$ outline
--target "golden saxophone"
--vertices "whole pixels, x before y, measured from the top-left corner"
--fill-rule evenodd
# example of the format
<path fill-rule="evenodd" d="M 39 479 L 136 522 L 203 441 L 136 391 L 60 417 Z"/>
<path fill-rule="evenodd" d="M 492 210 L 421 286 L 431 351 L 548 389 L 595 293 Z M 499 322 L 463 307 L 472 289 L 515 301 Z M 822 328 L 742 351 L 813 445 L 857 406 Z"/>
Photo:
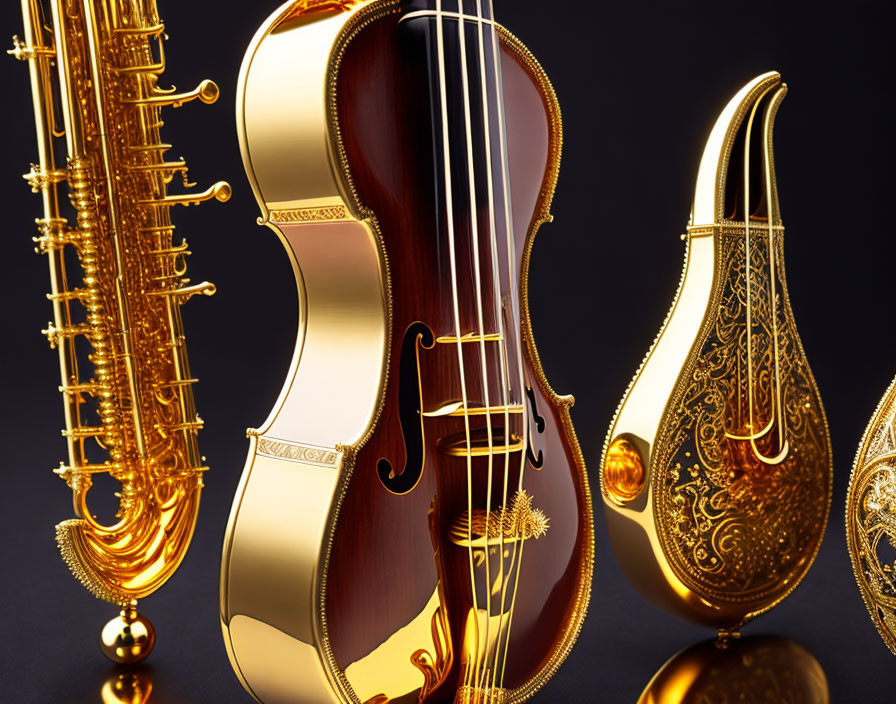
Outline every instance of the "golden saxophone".
<path fill-rule="evenodd" d="M 164 28 L 153 0 L 51 0 L 48 25 L 40 0 L 22 0 L 24 39 L 14 38 L 13 57 L 29 63 L 39 160 L 24 177 L 43 202 L 43 215 L 37 222 L 36 250 L 49 258 L 53 320 L 43 332 L 59 355 L 68 461 L 54 471 L 71 487 L 76 518 L 57 525 L 57 543 L 73 574 L 99 598 L 122 607 L 121 616 L 107 623 L 101 642 L 104 652 L 114 660 L 135 662 L 149 654 L 155 639 L 153 626 L 136 612 L 136 600 L 154 592 L 174 573 L 183 558 L 194 530 L 205 466 L 196 444 L 201 424 L 195 406 L 179 306 L 196 294 L 213 295 L 213 284 L 190 285 L 186 275 L 187 243 L 174 243 L 170 207 L 230 198 L 230 187 L 222 181 L 203 193 L 167 196 L 167 185 L 178 175 L 189 188 L 185 161 L 166 161 L 165 154 L 171 147 L 160 140 L 160 109 L 199 99 L 208 104 L 218 99 L 218 86 L 207 80 L 185 95 L 157 85 L 164 68 Z M 94 474 L 107 473 L 120 484 L 120 506 L 114 525 L 102 525 L 89 509 L 88 496 Z M 67 182 L 76 219 L 72 225 L 63 215 L 59 185 Z M 76 260 L 80 266 L 80 277 L 65 264 Z M 56 158 L 64 135 L 66 159 Z M 62 125 L 57 123 L 56 102 L 61 106 Z"/>
<path fill-rule="evenodd" d="M 622 401 L 608 435 L 602 465 L 601 482 L 608 527 L 616 553 L 632 582 L 653 602 L 682 617 L 723 630 L 732 630 L 776 605 L 792 591 L 809 569 L 821 543 L 830 504 L 832 473 L 830 440 L 823 406 L 796 329 L 784 274 L 783 234 L 773 156 L 773 123 L 787 89 L 775 72 L 756 77 L 735 95 L 718 119 L 708 139 L 700 167 L 688 231 L 685 270 L 676 300 L 661 332 Z"/>
<path fill-rule="evenodd" d="M 894 381 L 880 402 L 866 430 L 857 454 L 851 477 L 846 508 L 846 535 L 854 573 L 864 601 L 874 624 L 889 649 L 896 655 L 896 570 L 893 563 L 893 551 L 896 547 L 896 381 Z"/>

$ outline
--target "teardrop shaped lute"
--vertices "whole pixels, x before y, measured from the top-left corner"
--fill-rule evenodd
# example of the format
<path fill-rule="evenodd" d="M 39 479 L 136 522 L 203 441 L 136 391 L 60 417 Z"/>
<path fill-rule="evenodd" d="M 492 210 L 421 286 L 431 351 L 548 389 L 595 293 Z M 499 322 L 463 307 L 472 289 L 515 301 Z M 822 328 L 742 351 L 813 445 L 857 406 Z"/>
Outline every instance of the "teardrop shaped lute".
<path fill-rule="evenodd" d="M 686 236 L 687 253 L 683 279 L 670 314 L 617 411 L 606 442 L 600 479 L 611 542 L 630 580 L 651 601 L 684 618 L 720 629 L 734 629 L 780 602 L 793 590 L 812 564 L 822 538 L 830 504 L 832 468 L 828 428 L 822 404 L 798 336 L 787 292 L 783 253 L 783 228 L 779 208 L 773 156 L 773 125 L 786 89 L 778 73 L 767 73 L 748 83 L 725 108 L 711 133 L 700 166 L 692 214 Z"/>

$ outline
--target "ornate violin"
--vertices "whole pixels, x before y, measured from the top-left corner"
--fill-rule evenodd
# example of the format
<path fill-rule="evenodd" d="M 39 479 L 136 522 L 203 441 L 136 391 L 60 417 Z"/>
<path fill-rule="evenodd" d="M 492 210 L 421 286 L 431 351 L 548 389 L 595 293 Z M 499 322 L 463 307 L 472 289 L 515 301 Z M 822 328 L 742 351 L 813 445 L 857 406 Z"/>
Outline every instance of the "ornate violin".
<path fill-rule="evenodd" d="M 262 702 L 442 703 L 493 704 L 525 701 L 552 676 L 574 644 L 589 600 L 594 547 L 589 484 L 569 413 L 573 399 L 556 395 L 548 385 L 534 345 L 526 298 L 529 259 L 536 231 L 547 219 L 558 172 L 561 141 L 560 113 L 552 87 L 533 55 L 494 19 L 491 0 L 297 1 L 279 8 L 255 35 L 243 64 L 238 102 L 239 134 L 246 170 L 262 210 L 261 222 L 276 231 L 295 267 L 300 313 L 295 357 L 281 396 L 263 427 L 250 431 L 250 453 L 227 528 L 221 575 L 221 618 L 230 661 L 246 689 Z"/>
<path fill-rule="evenodd" d="M 631 581 L 649 600 L 682 617 L 720 629 L 734 629 L 780 602 L 793 590 L 811 566 L 822 539 L 830 503 L 832 470 L 829 434 L 823 407 L 796 329 L 785 280 L 783 236 L 773 157 L 773 125 L 787 88 L 775 72 L 751 80 L 728 104 L 713 127 L 700 165 L 693 208 L 685 240 L 687 245 L 684 275 L 671 312 L 618 409 L 608 434 L 602 463 L 601 484 L 608 528 L 618 558 Z"/>
<path fill-rule="evenodd" d="M 894 381 L 882 399 L 865 432 L 854 463 L 847 499 L 846 528 L 848 546 L 857 583 L 875 626 L 889 649 L 896 655 L 896 568 L 893 553 L 896 548 L 896 381 Z"/>

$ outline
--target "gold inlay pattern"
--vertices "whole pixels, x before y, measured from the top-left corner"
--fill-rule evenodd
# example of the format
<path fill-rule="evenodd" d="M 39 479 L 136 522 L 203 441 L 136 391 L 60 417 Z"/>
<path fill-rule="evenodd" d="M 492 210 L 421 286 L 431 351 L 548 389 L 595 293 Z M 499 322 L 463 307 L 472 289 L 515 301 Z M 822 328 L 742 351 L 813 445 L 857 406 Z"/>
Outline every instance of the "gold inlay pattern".
<path fill-rule="evenodd" d="M 896 382 L 894 382 L 883 398 L 867 429 L 854 466 L 848 497 L 846 519 L 847 539 L 855 577 L 873 622 L 888 647 L 896 654 Z"/>
<path fill-rule="evenodd" d="M 290 442 L 265 438 L 260 438 L 258 444 L 258 453 L 279 458 L 337 469 L 341 458 L 341 453 L 331 449 L 299 444 Z"/>
<path fill-rule="evenodd" d="M 704 328 L 698 352 L 683 373 L 657 446 L 654 513 L 669 560 L 684 583 L 702 593 L 724 601 L 774 600 L 784 595 L 807 568 L 806 554 L 814 554 L 823 533 L 830 486 L 827 468 L 830 462 L 824 414 L 800 346 L 786 296 L 783 267 L 783 237 L 776 237 L 777 285 L 784 301 L 770 302 L 768 238 L 755 238 L 751 244 L 752 312 L 753 316 L 752 351 L 746 350 L 746 279 L 743 231 L 735 228 L 715 241 L 723 283 L 710 310 L 718 311 Z M 789 380 L 782 390 L 782 411 L 793 447 L 799 448 L 778 465 L 760 461 L 750 446 L 750 433 L 760 445 L 773 442 L 774 432 L 762 437 L 760 430 L 774 415 L 774 386 L 771 382 L 774 348 L 770 319 L 777 314 L 777 346 L 782 378 Z M 753 385 L 757 430 L 748 429 L 746 355 L 750 354 L 757 383 Z"/>
<path fill-rule="evenodd" d="M 331 222 L 346 221 L 351 218 L 345 206 L 324 206 L 326 207 L 271 210 L 270 217 L 272 222 L 278 224 Z"/>

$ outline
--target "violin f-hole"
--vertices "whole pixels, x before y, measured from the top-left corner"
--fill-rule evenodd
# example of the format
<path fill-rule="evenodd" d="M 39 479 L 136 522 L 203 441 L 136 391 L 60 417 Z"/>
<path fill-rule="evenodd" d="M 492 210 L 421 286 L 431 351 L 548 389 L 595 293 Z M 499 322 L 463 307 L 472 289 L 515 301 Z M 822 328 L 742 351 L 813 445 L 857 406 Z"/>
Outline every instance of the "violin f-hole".
<path fill-rule="evenodd" d="M 405 464 L 400 472 L 396 470 L 392 462 L 386 458 L 381 458 L 377 464 L 378 475 L 384 487 L 393 494 L 402 495 L 409 493 L 417 486 L 424 470 L 425 460 L 425 450 L 422 405 L 422 384 L 420 376 L 419 353 L 420 348 L 431 349 L 435 343 L 434 335 L 429 327 L 421 322 L 416 322 L 409 326 L 404 336 L 400 353 L 398 387 L 399 416 L 405 448 Z"/>
<path fill-rule="evenodd" d="M 532 415 L 535 430 L 539 435 L 544 433 L 546 425 L 545 419 L 539 415 L 535 395 L 532 387 L 527 385 L 526 388 L 526 393 L 529 403 L 529 409 Z M 531 428 L 530 430 L 530 438 L 527 444 L 527 457 L 530 464 L 534 469 L 539 470 L 543 467 L 544 462 L 543 451 L 539 449 L 536 456 L 532 447 Z"/>

